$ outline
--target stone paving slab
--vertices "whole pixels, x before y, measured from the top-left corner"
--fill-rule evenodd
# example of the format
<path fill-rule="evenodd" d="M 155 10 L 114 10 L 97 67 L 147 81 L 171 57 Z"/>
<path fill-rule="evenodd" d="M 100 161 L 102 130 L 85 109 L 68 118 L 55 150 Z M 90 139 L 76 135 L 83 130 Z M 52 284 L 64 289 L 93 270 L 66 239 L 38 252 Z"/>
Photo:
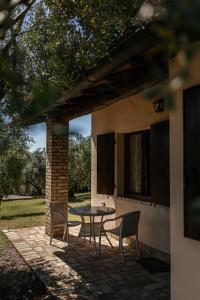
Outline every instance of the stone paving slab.
<path fill-rule="evenodd" d="M 115 249 L 111 249 L 106 239 L 102 238 L 102 253 L 101 257 L 97 257 L 94 253 L 93 243 L 86 239 L 80 239 L 73 250 L 69 250 L 65 241 L 54 239 L 52 245 L 49 245 L 49 238 L 44 232 L 44 227 L 34 227 L 21 229 L 3 230 L 6 235 L 26 262 L 34 271 L 44 284 L 48 290 L 55 299 L 122 299 L 145 300 L 170 300 L 169 273 L 156 274 L 151 274 L 136 262 L 137 256 L 133 249 L 127 247 L 126 252 L 127 264 L 122 264 L 117 240 L 111 239 Z M 70 239 L 72 243 L 78 232 L 78 228 L 70 230 Z"/>

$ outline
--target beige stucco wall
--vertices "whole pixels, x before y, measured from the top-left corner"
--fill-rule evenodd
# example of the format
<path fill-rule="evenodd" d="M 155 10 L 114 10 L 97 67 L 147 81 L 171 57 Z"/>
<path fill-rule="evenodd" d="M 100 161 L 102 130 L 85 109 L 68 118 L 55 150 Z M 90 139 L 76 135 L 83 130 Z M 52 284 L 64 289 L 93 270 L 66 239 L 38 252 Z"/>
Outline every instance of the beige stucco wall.
<path fill-rule="evenodd" d="M 164 209 L 158 206 L 155 208 L 146 203 L 141 202 L 137 200 L 132 200 L 116 196 L 123 188 L 123 181 L 120 180 L 120 174 L 123 174 L 123 163 L 120 159 L 123 155 L 123 150 L 120 145 L 123 145 L 123 136 L 119 135 L 121 133 L 131 132 L 148 128 L 150 124 L 155 123 L 168 118 L 168 113 L 159 114 L 155 114 L 152 108 L 152 104 L 144 101 L 142 95 L 132 97 L 121 101 L 93 114 L 92 119 L 92 203 L 101 205 L 101 201 L 106 201 L 106 205 L 116 207 L 117 215 L 131 210 L 138 209 L 142 211 L 140 227 L 140 240 L 148 245 L 167 252 L 170 250 L 171 258 L 171 300 L 200 300 L 200 242 L 184 237 L 183 198 L 183 95 L 182 90 L 195 85 L 200 84 L 200 54 L 195 57 L 191 64 L 190 69 L 190 78 L 184 86 L 174 94 L 174 99 L 176 103 L 176 107 L 169 112 L 170 126 L 170 201 L 171 205 L 170 210 L 166 208 Z M 116 148 L 116 157 L 117 165 L 115 178 L 118 188 L 115 192 L 115 196 L 111 197 L 96 194 L 96 135 L 98 134 L 115 131 L 119 146 Z M 170 62 L 170 79 L 174 76 L 179 69 L 178 59 L 175 59 Z"/>
<path fill-rule="evenodd" d="M 181 89 L 175 93 L 174 97 L 176 101 L 176 109 L 170 112 L 170 132 L 171 140 L 170 138 L 171 150 L 170 157 L 171 163 L 170 167 L 171 171 L 171 225 L 171 232 L 171 300 L 200 300 L 200 242 L 184 237 L 183 200 L 183 123 L 183 94 Z M 200 84 L 200 55 L 198 55 L 191 64 L 190 68 L 191 72 L 190 80 L 183 86 L 185 88 Z M 171 79 L 175 75 L 179 68 L 177 59 L 176 59 L 170 63 L 170 73 Z"/>
<path fill-rule="evenodd" d="M 149 128 L 151 124 L 156 123 L 169 118 L 168 112 L 160 113 L 155 113 L 151 102 L 147 100 L 141 95 L 138 95 L 127 98 L 93 114 L 92 117 L 92 203 L 101 205 L 101 201 L 105 201 L 107 206 L 111 206 L 116 208 L 117 215 L 134 210 L 141 210 L 141 219 L 139 229 L 139 239 L 144 243 L 159 250 L 169 253 L 170 249 L 170 231 L 169 208 L 151 206 L 149 203 L 117 196 L 117 195 L 122 194 L 124 178 L 123 169 L 124 166 L 123 161 L 123 135 L 120 134 L 141 130 Z M 100 195 L 96 194 L 96 184 L 97 180 L 96 167 L 96 136 L 99 134 L 106 133 L 109 132 L 115 132 L 117 143 L 115 147 L 115 184 L 117 185 L 117 189 L 115 189 L 115 196 Z"/>

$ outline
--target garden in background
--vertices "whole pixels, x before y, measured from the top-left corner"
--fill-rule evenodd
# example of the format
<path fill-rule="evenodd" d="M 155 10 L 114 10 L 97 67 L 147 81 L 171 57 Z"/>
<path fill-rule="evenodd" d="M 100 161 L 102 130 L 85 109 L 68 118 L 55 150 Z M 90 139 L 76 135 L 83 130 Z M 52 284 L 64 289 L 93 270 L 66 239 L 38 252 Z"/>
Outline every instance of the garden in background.
<path fill-rule="evenodd" d="M 28 151 L 28 143 L 25 138 L 22 142 L 24 145 L 24 150 L 20 151 L 21 146 L 18 141 L 16 143 L 18 147 L 9 148 L 11 149 L 2 156 L 2 167 L 0 171 L 0 194 L 3 199 L 6 199 L 10 194 L 28 196 L 33 196 L 33 199 L 21 200 L 2 200 L 0 207 L 0 243 L 5 240 L 1 231 L 3 229 L 27 227 L 44 225 L 45 199 L 44 200 L 45 188 L 45 149 L 38 149 L 33 152 Z M 72 134 L 69 139 L 69 202 L 72 206 L 89 204 L 90 199 L 91 146 L 90 137 L 84 137 L 78 134 Z M 68 218 L 71 218 L 70 213 Z"/>
<path fill-rule="evenodd" d="M 44 199 L 40 198 L 36 198 L 29 200 L 22 200 L 2 201 L 0 209 L 0 249 L 5 248 L 8 242 L 6 238 L 2 232 L 3 229 L 18 228 L 36 226 L 40 226 L 44 225 L 45 211 L 45 203 Z M 75 195 L 69 199 L 69 203 L 71 207 L 86 205 L 90 204 L 90 192 L 85 193 L 80 193 Z M 72 216 L 69 212 L 69 219 L 77 220 L 80 218 L 77 216 Z"/>
<path fill-rule="evenodd" d="M 33 152 L 29 151 L 30 140 L 22 130 L 18 131 L 13 132 L 12 138 L 4 134 L 4 146 L 9 140 L 9 146 L 6 150 L 1 152 L 0 159 L 0 260 L 0 299 L 50 299 L 46 292 L 45 288 L 26 264 L 12 245 L 3 233 L 3 229 L 17 228 L 37 226 L 42 226 L 45 222 L 45 167 L 45 149 L 38 149 Z M 69 202 L 71 206 L 78 206 L 90 204 L 90 176 L 91 152 L 90 137 L 84 137 L 78 134 L 74 134 L 69 136 Z M 31 199 L 9 200 L 11 194 L 14 195 L 33 196 Z M 73 216 L 69 213 L 68 218 L 74 220 L 78 219 L 78 216 Z"/>
<path fill-rule="evenodd" d="M 20 130 L 20 132 L 13 132 L 13 135 L 8 142 L 9 142 L 8 150 L 1 153 L 0 158 L 0 199 L 9 195 L 18 195 L 40 197 L 44 197 L 45 193 L 45 149 L 38 149 L 33 152 L 28 151 L 32 142 L 26 134 Z M 91 162 L 91 145 L 90 136 L 86 137 L 76 133 L 72 133 L 69 138 L 69 196 L 73 198 L 75 193 L 86 192 L 90 192 Z M 19 134 L 21 138 L 17 135 Z"/>
<path fill-rule="evenodd" d="M 38 299 L 42 300 L 47 299 L 51 299 L 49 295 L 48 296 L 44 287 L 34 274 L 27 266 L 16 250 L 2 232 L 3 229 L 27 227 L 44 225 L 45 213 L 45 203 L 43 198 L 33 198 L 35 199 L 3 201 L 0 207 L 0 280 L 0 299 Z M 90 192 L 75 194 L 74 197 L 69 198 L 69 202 L 72 207 L 90 204 Z M 79 218 L 78 216 L 73 216 L 69 213 L 68 218 L 75 220 Z"/>

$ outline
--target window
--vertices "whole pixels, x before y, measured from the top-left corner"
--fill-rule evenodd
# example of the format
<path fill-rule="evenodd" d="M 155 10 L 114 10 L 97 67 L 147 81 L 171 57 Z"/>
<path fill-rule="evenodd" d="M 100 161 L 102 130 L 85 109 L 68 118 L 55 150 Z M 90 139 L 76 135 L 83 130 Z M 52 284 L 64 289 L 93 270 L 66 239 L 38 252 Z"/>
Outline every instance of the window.
<path fill-rule="evenodd" d="M 114 195 L 114 188 L 116 183 L 116 192 L 119 196 L 142 200 L 143 201 L 150 201 L 154 206 L 158 205 L 165 206 L 170 206 L 170 202 L 169 147 L 169 121 L 164 121 L 150 125 L 150 129 L 126 134 L 116 134 L 116 153 L 115 150 L 115 133 L 110 133 L 97 135 L 97 194 Z M 115 161 L 117 163 L 117 167 L 115 170 Z"/>
<path fill-rule="evenodd" d="M 126 134 L 125 143 L 125 151 L 126 155 L 125 168 L 125 184 L 126 194 L 136 196 L 136 195 L 150 197 L 150 130 L 146 130 L 134 133 Z"/>

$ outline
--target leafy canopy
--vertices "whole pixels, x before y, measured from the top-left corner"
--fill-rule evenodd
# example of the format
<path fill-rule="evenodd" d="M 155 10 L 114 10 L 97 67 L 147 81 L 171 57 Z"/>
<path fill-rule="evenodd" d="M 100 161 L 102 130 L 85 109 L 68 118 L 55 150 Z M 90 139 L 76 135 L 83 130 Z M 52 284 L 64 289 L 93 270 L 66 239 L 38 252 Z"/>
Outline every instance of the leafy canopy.
<path fill-rule="evenodd" d="M 81 135 L 74 135 L 69 137 L 69 167 L 68 165 L 69 170 L 69 192 L 70 196 L 73 196 L 75 192 L 82 192 L 89 191 L 91 186 L 91 182 L 90 184 L 91 178 L 91 138 L 89 137 L 84 137 Z"/>
<path fill-rule="evenodd" d="M 6 97 L 7 114 L 18 121 L 22 118 L 29 120 L 37 115 L 46 114 L 61 94 L 65 93 L 71 89 L 76 81 L 85 75 L 89 69 L 95 66 L 102 57 L 109 56 L 111 49 L 115 48 L 120 38 L 131 28 L 134 30 L 141 25 L 135 16 L 144 1 L 145 0 L 139 0 L 131 2 L 127 0 L 114 0 L 108 1 L 104 0 L 94 1 L 78 0 L 80 1 L 64 0 L 39 0 L 34 3 L 24 19 L 7 32 L 6 38 L 8 47 L 3 61 L 11 72 L 10 74 L 7 70 L 2 74 L 2 78 L 8 78 L 4 90 Z M 13 88 L 13 81 L 16 88 Z"/>
<path fill-rule="evenodd" d="M 162 24 L 156 24 L 154 28 L 161 42 L 159 46 L 166 50 L 167 57 L 173 55 L 180 49 L 180 58 L 181 70 L 169 84 L 161 85 L 156 93 L 162 93 L 167 99 L 188 77 L 188 64 L 193 54 L 190 45 L 191 41 L 199 40 L 200 34 L 199 30 L 200 4 L 199 0 L 179 0 L 175 1 L 157 0 L 114 0 L 109 1 L 103 0 L 31 0 L 8 1 L 2 0 L 0 4 L 0 9 L 3 17 L 0 26 L 0 38 L 4 38 L 1 48 L 0 63 L 0 91 L 1 97 L 5 96 L 3 100 L 7 115 L 18 121 L 22 119 L 29 121 L 39 115 L 47 114 L 62 93 L 66 93 L 74 86 L 74 82 L 86 75 L 88 70 L 96 65 L 102 57 L 109 56 L 111 49 L 115 48 L 119 40 L 129 32 L 134 32 L 142 27 L 154 18 L 161 17 L 166 21 Z"/>
<path fill-rule="evenodd" d="M 28 160 L 25 166 L 24 166 L 22 179 L 21 186 L 24 186 L 24 191 L 26 194 L 37 195 L 43 196 L 45 192 L 45 149 L 37 149 L 33 152 L 29 152 L 28 156 Z"/>
<path fill-rule="evenodd" d="M 4 194 L 5 195 L 11 194 L 14 192 L 19 192 L 19 188 L 22 178 L 22 172 L 27 160 L 28 146 L 30 142 L 29 138 L 24 130 L 18 127 L 11 127 L 6 130 L 4 126 L 2 127 L 0 122 L 0 200 Z"/>

